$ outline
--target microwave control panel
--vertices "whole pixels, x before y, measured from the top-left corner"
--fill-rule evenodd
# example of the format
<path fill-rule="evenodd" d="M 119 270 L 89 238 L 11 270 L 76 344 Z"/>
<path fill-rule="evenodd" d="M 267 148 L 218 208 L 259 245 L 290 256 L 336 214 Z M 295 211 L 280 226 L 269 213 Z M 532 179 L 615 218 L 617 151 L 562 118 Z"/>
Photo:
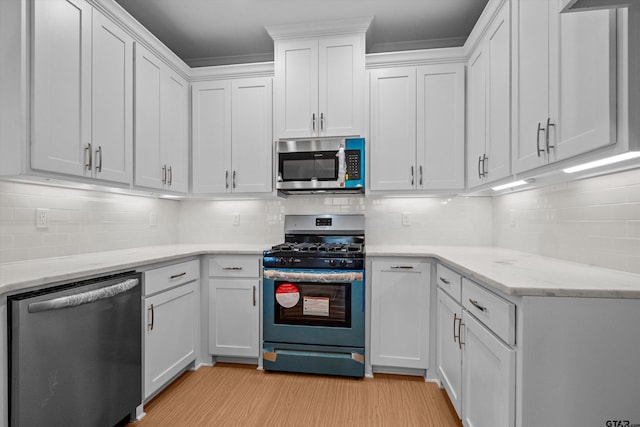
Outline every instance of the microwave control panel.
<path fill-rule="evenodd" d="M 360 150 L 345 150 L 346 172 L 349 180 L 360 180 Z"/>

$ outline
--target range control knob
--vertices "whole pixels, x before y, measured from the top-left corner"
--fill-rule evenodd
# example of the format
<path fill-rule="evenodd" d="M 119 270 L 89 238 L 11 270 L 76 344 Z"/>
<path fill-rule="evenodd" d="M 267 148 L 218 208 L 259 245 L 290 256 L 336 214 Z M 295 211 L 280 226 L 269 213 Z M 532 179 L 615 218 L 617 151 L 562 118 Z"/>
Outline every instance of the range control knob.
<path fill-rule="evenodd" d="M 340 266 L 342 267 L 346 267 L 347 265 L 347 261 L 344 259 L 343 258 L 340 262 Z"/>
<path fill-rule="evenodd" d="M 283 257 L 279 257 L 277 261 L 279 265 L 283 265 L 282 266 L 286 265 L 286 259 Z"/>
<path fill-rule="evenodd" d="M 329 261 L 329 265 L 333 267 L 334 266 L 336 266 L 337 262 L 338 261 L 334 259 L 330 259 Z"/>

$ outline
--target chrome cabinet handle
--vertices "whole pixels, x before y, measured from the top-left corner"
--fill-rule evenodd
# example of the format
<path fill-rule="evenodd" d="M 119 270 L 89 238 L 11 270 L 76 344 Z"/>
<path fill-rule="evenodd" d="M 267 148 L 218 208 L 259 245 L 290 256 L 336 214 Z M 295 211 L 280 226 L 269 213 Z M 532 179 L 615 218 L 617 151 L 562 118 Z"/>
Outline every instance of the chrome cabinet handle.
<path fill-rule="evenodd" d="M 169 166 L 168 169 L 168 185 L 171 186 L 172 184 L 172 166 Z"/>
<path fill-rule="evenodd" d="M 166 164 L 162 166 L 162 184 L 166 184 L 167 182 L 167 169 Z"/>
<path fill-rule="evenodd" d="M 461 317 L 458 326 L 458 339 L 459 349 L 462 350 L 462 346 L 466 343 L 462 341 L 461 336 L 461 331 L 464 324 L 462 321 L 462 319 Z"/>
<path fill-rule="evenodd" d="M 184 276 L 188 273 L 186 272 L 181 272 L 183 273 L 174 274 L 176 275 L 171 275 L 170 278 L 171 280 L 174 279 Z"/>
<path fill-rule="evenodd" d="M 316 127 L 316 115 L 314 112 L 312 115 L 312 129 L 315 133 Z"/>
<path fill-rule="evenodd" d="M 149 328 L 149 330 L 153 330 L 154 328 L 154 307 L 152 303 L 149 308 L 150 314 L 150 323 L 148 324 Z"/>
<path fill-rule="evenodd" d="M 457 317 L 457 313 L 454 313 L 453 326 L 453 340 L 455 344 L 457 338 L 458 342 L 460 339 L 460 330 L 458 327 L 458 332 L 456 335 L 456 322 L 459 321 L 461 322 L 462 320 L 461 316 L 460 318 Z"/>
<path fill-rule="evenodd" d="M 478 301 L 473 299 L 469 299 L 469 302 L 473 305 L 478 309 L 483 312 L 487 311 L 487 308 L 478 303 Z"/>
<path fill-rule="evenodd" d="M 419 185 L 422 186 L 423 184 L 423 167 L 421 164 L 419 167 Z"/>
<path fill-rule="evenodd" d="M 102 164 L 103 156 L 102 147 L 98 145 L 98 149 L 96 151 L 96 159 L 97 163 L 96 170 L 97 172 L 101 172 L 102 170 Z"/>
<path fill-rule="evenodd" d="M 253 289 L 253 294 L 252 292 L 253 298 L 253 306 L 256 306 L 256 287 L 254 284 Z"/>
<path fill-rule="evenodd" d="M 229 189 L 229 170 L 225 171 L 225 189 Z"/>
<path fill-rule="evenodd" d="M 92 144 L 90 143 L 89 142 L 85 148 L 85 157 L 87 157 L 87 152 L 88 154 L 88 158 L 86 164 L 85 162 L 85 166 L 87 170 L 91 170 L 93 166 L 92 161 L 93 163 L 93 159 Z"/>
<path fill-rule="evenodd" d="M 482 158 L 482 176 L 485 177 L 488 175 L 487 166 L 488 162 L 488 158 L 485 153 Z"/>
<path fill-rule="evenodd" d="M 323 131 L 324 129 L 324 113 L 321 113 L 320 116 L 320 130 Z"/>
<path fill-rule="evenodd" d="M 234 170 L 232 174 L 232 188 L 235 189 L 236 187 L 236 171 Z"/>
<path fill-rule="evenodd" d="M 393 265 L 389 268 L 394 269 L 411 270 L 415 267 L 412 266 L 402 265 Z"/>
<path fill-rule="evenodd" d="M 413 186 L 415 182 L 414 175 L 414 166 L 411 166 L 411 186 Z"/>
<path fill-rule="evenodd" d="M 452 284 L 451 283 L 450 281 L 443 277 L 439 277 L 439 280 L 445 284 L 448 285 Z"/>
<path fill-rule="evenodd" d="M 546 143 L 546 149 L 547 153 L 550 153 L 550 148 L 554 148 L 556 147 L 552 145 L 551 146 L 549 141 L 550 129 L 551 127 L 555 127 L 555 124 L 550 122 L 550 117 L 547 118 L 546 127 L 545 137 Z"/>
<path fill-rule="evenodd" d="M 223 267 L 222 270 L 229 271 L 236 271 L 243 270 L 243 268 L 241 267 Z"/>
<path fill-rule="evenodd" d="M 537 146 L 537 156 L 540 157 L 540 153 L 544 153 L 545 150 L 544 149 L 540 149 L 540 133 L 541 131 L 545 131 L 545 128 L 541 127 L 541 123 L 539 122 L 538 121 L 537 134 L 536 142 Z"/>
<path fill-rule="evenodd" d="M 480 180 L 483 176 L 481 170 L 482 156 L 479 156 L 478 161 L 478 176 Z"/>

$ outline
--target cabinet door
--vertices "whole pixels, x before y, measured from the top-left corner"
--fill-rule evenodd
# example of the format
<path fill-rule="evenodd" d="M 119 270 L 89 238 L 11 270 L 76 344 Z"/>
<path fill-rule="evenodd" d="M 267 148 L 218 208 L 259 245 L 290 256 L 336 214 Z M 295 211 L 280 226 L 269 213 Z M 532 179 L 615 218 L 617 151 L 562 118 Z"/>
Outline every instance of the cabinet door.
<path fill-rule="evenodd" d="M 486 155 L 484 167 L 487 174 L 487 183 L 506 177 L 510 174 L 511 146 L 510 134 L 511 126 L 510 81 L 510 27 L 508 3 L 506 3 L 490 27 L 487 40 L 486 51 L 488 63 L 486 97 L 487 95 L 487 116 L 487 137 L 485 145 Z"/>
<path fill-rule="evenodd" d="M 167 69 L 161 84 L 161 127 L 162 131 L 161 140 L 163 157 L 162 164 L 166 166 L 167 172 L 165 183 L 165 189 L 186 193 L 188 191 L 189 167 L 188 156 L 189 152 L 188 137 L 188 84 L 183 78 Z"/>
<path fill-rule="evenodd" d="M 145 313 L 146 318 L 145 329 L 145 399 L 149 397 L 183 369 L 196 358 L 195 344 L 196 306 L 198 301 L 197 292 L 198 287 L 197 282 L 192 282 L 145 299 Z"/>
<path fill-rule="evenodd" d="M 93 15 L 92 60 L 92 104 L 91 139 L 95 156 L 94 165 L 95 177 L 106 180 L 130 183 L 132 175 L 133 133 L 133 39 L 114 23 L 96 11 Z"/>
<path fill-rule="evenodd" d="M 371 324 L 371 365 L 407 368 L 428 369 L 429 341 L 430 264 L 409 259 L 399 259 L 386 261 L 373 261 Z"/>
<path fill-rule="evenodd" d="M 463 342 L 463 407 L 462 412 L 464 425 L 478 427 L 515 426 L 515 351 L 501 342 L 469 314 L 464 311 L 463 316 L 464 329 L 462 338 Z"/>
<path fill-rule="evenodd" d="M 192 85 L 192 188 L 193 194 L 222 193 L 230 191 L 231 181 L 231 81 L 215 81 L 213 82 L 197 82 Z"/>
<path fill-rule="evenodd" d="M 538 131 L 538 127 L 546 128 L 546 120 L 549 116 L 549 35 L 551 30 L 550 11 L 550 1 L 515 0 L 513 4 L 513 21 L 514 25 L 513 38 L 513 114 L 512 163 L 514 173 L 525 171 L 546 164 L 548 160 L 545 148 L 545 130 Z"/>
<path fill-rule="evenodd" d="M 137 43 L 135 49 L 135 164 L 134 183 L 140 186 L 161 189 L 166 175 L 162 163 L 164 156 L 162 152 L 161 139 L 162 135 L 161 128 L 161 85 L 163 74 L 161 61 L 150 52 Z"/>
<path fill-rule="evenodd" d="M 461 306 L 445 293 L 442 289 L 438 288 L 437 295 L 437 337 L 436 341 L 437 363 L 437 375 L 445 389 L 459 417 L 462 415 L 462 351 L 459 342 L 459 337 L 461 328 L 460 324 L 462 321 L 462 310 Z"/>
<path fill-rule="evenodd" d="M 479 185 L 483 182 L 482 161 L 485 154 L 486 128 L 486 75 L 485 52 L 480 48 L 470 59 L 468 65 L 468 81 L 467 104 L 468 115 L 467 146 L 467 182 L 469 189 Z"/>
<path fill-rule="evenodd" d="M 317 135 L 319 127 L 318 102 L 318 40 L 288 40 L 286 41 L 277 41 L 275 47 L 275 86 L 276 100 L 275 104 L 276 120 L 276 139 L 307 137 Z"/>
<path fill-rule="evenodd" d="M 212 355 L 246 357 L 259 357 L 259 310 L 258 305 L 259 279 L 231 279 L 215 278 L 209 280 L 209 305 L 210 309 L 209 324 L 209 350 Z"/>
<path fill-rule="evenodd" d="M 464 64 L 449 64 L 424 66 L 417 68 L 417 189 L 464 189 L 465 146 L 464 141 L 464 110 Z"/>
<path fill-rule="evenodd" d="M 31 168 L 80 176 L 92 174 L 87 167 L 90 152 L 91 88 L 90 81 L 91 59 L 91 18 L 92 8 L 83 0 L 38 0 L 33 2 L 33 49 L 32 72 L 33 84 Z"/>
<path fill-rule="evenodd" d="M 244 193 L 271 192 L 273 177 L 272 170 L 272 153 L 273 149 L 272 132 L 272 78 L 251 78 L 232 81 L 232 110 L 231 114 L 232 128 L 232 187 L 234 192 Z"/>
<path fill-rule="evenodd" d="M 558 15 L 557 2 L 551 12 L 556 14 L 559 24 L 557 35 L 559 39 L 550 41 L 552 62 L 550 86 L 551 102 L 550 116 L 555 122 L 555 126 L 548 130 L 550 140 L 554 148 L 550 149 L 551 161 L 565 159 L 616 142 L 616 32 L 615 11 L 602 10 Z"/>
<path fill-rule="evenodd" d="M 372 70 L 370 74 L 370 152 L 371 190 L 409 190 L 415 188 L 416 180 L 416 69 L 412 68 L 399 68 Z"/>
<path fill-rule="evenodd" d="M 365 69 L 363 40 L 363 36 L 345 36 L 337 38 L 319 40 L 319 71 L 318 76 L 319 104 L 318 111 L 320 115 L 318 124 L 320 136 L 331 136 L 362 135 L 364 104 Z"/>

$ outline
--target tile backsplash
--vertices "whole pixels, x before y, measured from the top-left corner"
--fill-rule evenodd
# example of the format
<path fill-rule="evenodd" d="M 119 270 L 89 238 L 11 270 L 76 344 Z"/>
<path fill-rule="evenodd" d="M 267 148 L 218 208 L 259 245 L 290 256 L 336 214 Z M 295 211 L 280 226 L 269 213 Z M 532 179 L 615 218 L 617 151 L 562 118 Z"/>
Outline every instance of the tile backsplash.
<path fill-rule="evenodd" d="M 500 196 L 493 199 L 493 244 L 497 246 L 614 269 L 640 273 L 640 169 L 572 182 Z"/>
<path fill-rule="evenodd" d="M 494 197 L 417 198 L 405 197 L 334 197 L 312 196 L 250 200 L 199 201 L 193 200 L 178 201 L 27 184 L 0 180 L 0 263 L 160 244 L 181 243 L 204 243 L 257 244 L 267 247 L 282 240 L 285 214 L 350 213 L 366 213 L 367 242 L 374 245 L 399 244 L 497 246 L 640 274 L 640 169 L 631 171 Z M 50 222 L 48 229 L 35 228 L 36 208 L 49 208 Z M 153 215 L 157 225 L 151 225 Z"/>
<path fill-rule="evenodd" d="M 178 242 L 179 202 L 175 201 L 143 197 L 21 183 L 0 180 L 0 263 L 79 254 L 89 252 L 123 249 L 140 246 L 173 243 Z M 44 229 L 36 228 L 36 212 L 38 208 L 49 209 L 49 227 Z M 156 217 L 156 226 L 150 225 L 152 214 Z"/>

